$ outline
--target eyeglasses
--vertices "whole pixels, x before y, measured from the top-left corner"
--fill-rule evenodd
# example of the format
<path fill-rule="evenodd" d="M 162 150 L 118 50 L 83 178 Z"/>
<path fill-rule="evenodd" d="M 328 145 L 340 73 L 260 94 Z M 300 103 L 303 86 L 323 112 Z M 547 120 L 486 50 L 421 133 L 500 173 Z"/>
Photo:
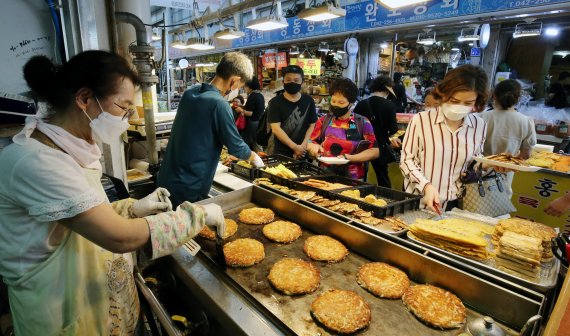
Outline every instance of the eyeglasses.
<path fill-rule="evenodd" d="M 135 110 L 134 106 L 130 106 L 126 108 L 114 102 L 113 104 L 115 105 L 124 111 L 125 113 L 122 118 L 122 120 L 128 119 L 136 113 L 136 108 Z"/>

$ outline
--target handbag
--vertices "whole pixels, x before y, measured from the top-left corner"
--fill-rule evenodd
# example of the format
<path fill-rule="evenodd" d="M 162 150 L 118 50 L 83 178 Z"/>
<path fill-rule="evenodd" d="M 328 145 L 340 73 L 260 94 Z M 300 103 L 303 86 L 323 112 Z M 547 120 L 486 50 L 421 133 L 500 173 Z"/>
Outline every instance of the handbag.
<path fill-rule="evenodd" d="M 459 208 L 461 209 L 491 217 L 495 217 L 507 214 L 516 211 L 503 185 L 504 176 L 494 171 L 486 176 L 483 176 L 480 164 L 476 172 L 476 181 L 464 183 L 462 193 L 462 197 L 459 198 Z"/>
<path fill-rule="evenodd" d="M 246 127 L 246 120 L 244 115 L 242 114 L 240 114 L 237 119 L 235 123 L 236 123 L 236 126 L 239 131 L 243 131 Z"/>

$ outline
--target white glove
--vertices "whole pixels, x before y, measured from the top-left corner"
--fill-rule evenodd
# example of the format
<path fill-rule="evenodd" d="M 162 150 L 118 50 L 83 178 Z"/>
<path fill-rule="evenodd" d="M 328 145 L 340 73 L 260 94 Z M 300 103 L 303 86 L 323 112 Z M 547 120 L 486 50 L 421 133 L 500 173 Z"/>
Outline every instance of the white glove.
<path fill-rule="evenodd" d="M 265 165 L 262 159 L 254 152 L 253 153 L 254 157 L 252 161 L 253 165 L 257 168 L 261 168 L 266 166 Z"/>
<path fill-rule="evenodd" d="M 202 205 L 206 213 L 205 225 L 209 227 L 213 231 L 217 231 L 219 237 L 224 237 L 225 231 L 225 221 L 221 207 L 219 205 L 212 203 Z"/>
<path fill-rule="evenodd" d="M 172 211 L 172 205 L 169 199 L 170 194 L 167 189 L 163 188 L 157 188 L 155 191 L 143 198 L 133 203 L 131 208 L 132 214 L 139 218 L 165 211 Z"/>

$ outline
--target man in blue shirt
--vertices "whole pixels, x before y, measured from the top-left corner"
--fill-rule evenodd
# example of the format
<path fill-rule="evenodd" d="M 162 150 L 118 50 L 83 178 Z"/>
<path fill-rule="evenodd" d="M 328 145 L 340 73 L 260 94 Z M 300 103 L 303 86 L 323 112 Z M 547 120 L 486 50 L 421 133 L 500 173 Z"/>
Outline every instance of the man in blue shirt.
<path fill-rule="evenodd" d="M 239 134 L 234 121 L 231 108 L 225 97 L 233 90 L 237 90 L 253 77 L 253 65 L 246 55 L 236 52 L 230 52 L 225 54 L 216 69 L 216 75 L 210 84 L 205 83 L 192 87 L 185 92 L 180 102 L 174 122 L 163 162 L 158 175 L 157 185 L 169 190 L 171 194 L 171 200 L 174 207 L 185 201 L 195 202 L 207 198 L 215 173 L 223 145 L 227 147 L 230 154 L 240 159 L 252 161 L 255 166 L 263 166 L 263 162 L 255 152 L 251 151 Z"/>

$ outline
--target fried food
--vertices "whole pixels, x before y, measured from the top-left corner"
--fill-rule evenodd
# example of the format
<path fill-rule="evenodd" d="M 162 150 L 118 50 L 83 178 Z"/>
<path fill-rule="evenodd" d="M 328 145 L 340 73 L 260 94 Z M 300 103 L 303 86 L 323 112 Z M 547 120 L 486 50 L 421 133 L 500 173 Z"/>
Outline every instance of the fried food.
<path fill-rule="evenodd" d="M 278 290 L 287 295 L 294 295 L 312 293 L 320 286 L 320 273 L 318 269 L 313 263 L 295 258 L 283 258 L 273 265 L 269 273 L 268 278 L 269 282 Z"/>
<path fill-rule="evenodd" d="M 466 319 L 466 310 L 460 299 L 452 293 L 437 287 L 430 285 L 416 285 L 409 288 L 402 297 L 403 303 L 416 317 L 427 324 L 444 329 L 460 328 Z"/>
<path fill-rule="evenodd" d="M 408 228 L 408 225 L 398 217 L 394 217 L 390 216 L 385 218 L 384 221 L 388 222 L 393 230 L 396 231 L 400 231 L 405 229 Z"/>
<path fill-rule="evenodd" d="M 535 166 L 554 170 L 566 173 L 570 173 L 570 156 L 550 152 L 542 151 L 533 151 L 530 158 L 527 161 L 528 164 Z"/>
<path fill-rule="evenodd" d="M 512 155 L 508 153 L 504 153 L 500 154 L 488 156 L 486 158 L 494 161 L 508 163 L 517 165 L 522 166 L 529 166 L 529 164 L 523 159 L 519 157 Z"/>
<path fill-rule="evenodd" d="M 250 162 L 243 160 L 241 160 L 237 162 L 237 165 L 250 169 L 254 167 L 253 166 Z"/>
<path fill-rule="evenodd" d="M 264 236 L 273 241 L 281 243 L 290 243 L 296 240 L 301 236 L 302 232 L 300 226 L 294 223 L 286 221 L 275 221 L 271 223 L 264 226 L 262 230 Z"/>
<path fill-rule="evenodd" d="M 255 207 L 253 208 L 243 209 L 239 215 L 239 221 L 246 224 L 255 224 L 257 225 L 266 224 L 274 220 L 274 216 L 275 216 L 274 212 L 270 209 L 266 208 L 259 208 Z"/>
<path fill-rule="evenodd" d="M 498 246 L 501 238 L 505 231 L 509 231 L 526 236 L 538 238 L 542 241 L 542 248 L 543 246 L 541 262 L 548 262 L 552 260 L 553 256 L 551 246 L 551 239 L 556 236 L 556 232 L 553 228 L 540 223 L 533 222 L 520 218 L 510 218 L 508 219 L 500 220 L 496 226 L 492 237 L 492 241 L 495 246 Z"/>
<path fill-rule="evenodd" d="M 365 224 L 369 225 L 376 226 L 382 223 L 382 220 L 375 217 L 362 217 L 364 218 L 360 218 L 360 221 Z"/>
<path fill-rule="evenodd" d="M 345 290 L 331 289 L 318 296 L 311 305 L 311 313 L 317 320 L 325 326 L 333 331 L 344 334 L 350 334 L 367 327 L 370 323 L 371 319 L 371 311 L 365 300 L 355 292 Z"/>
<path fill-rule="evenodd" d="M 341 192 L 340 194 L 344 196 L 350 197 L 351 198 L 360 199 L 360 191 L 357 189 L 354 189 L 350 190 L 346 190 Z"/>
<path fill-rule="evenodd" d="M 377 198 L 375 195 L 371 194 L 367 195 L 366 197 L 362 198 L 359 190 L 357 189 L 353 189 L 349 190 L 346 190 L 341 192 L 340 194 L 344 196 L 352 198 L 381 207 L 387 205 L 387 202 L 381 198 Z"/>
<path fill-rule="evenodd" d="M 408 276 L 401 270 L 385 263 L 377 262 L 362 265 L 357 275 L 357 281 L 359 285 L 379 297 L 391 299 L 399 299 L 410 286 L 410 282 Z"/>
<path fill-rule="evenodd" d="M 315 206 L 316 205 L 327 208 L 331 207 L 340 203 L 342 202 L 339 200 L 335 200 L 323 199 L 318 202 L 315 203 Z"/>
<path fill-rule="evenodd" d="M 262 261 L 265 256 L 264 247 L 262 243 L 254 239 L 244 238 L 227 243 L 223 247 L 224 256 L 227 265 L 234 267 L 248 267 L 256 264 Z"/>
<path fill-rule="evenodd" d="M 236 222 L 234 220 L 225 218 L 225 229 L 224 233 L 222 237 L 224 239 L 228 238 L 233 235 L 237 232 L 238 226 Z M 204 226 L 204 227 L 199 233 L 200 236 L 210 240 L 215 240 L 216 238 L 216 233 L 206 226 Z"/>
<path fill-rule="evenodd" d="M 298 191 L 294 190 L 290 192 L 290 194 L 304 200 L 308 200 L 313 198 L 316 196 L 316 192 L 312 191 Z"/>
<path fill-rule="evenodd" d="M 295 173 L 286 167 L 282 164 L 278 164 L 280 165 L 273 167 L 269 167 L 263 168 L 263 170 L 271 174 L 288 179 L 292 179 L 298 177 Z"/>
<path fill-rule="evenodd" d="M 348 254 L 348 250 L 342 243 L 335 239 L 328 236 L 322 235 L 316 235 L 308 238 L 305 242 L 304 247 L 304 251 L 311 259 L 319 261 L 326 261 L 330 263 L 334 263 L 342 261 Z"/>
<path fill-rule="evenodd" d="M 543 251 L 542 240 L 538 238 L 523 235 L 509 231 L 505 231 L 499 241 L 498 250 L 495 260 L 497 267 L 501 270 L 514 275 L 535 281 L 539 277 L 541 270 L 541 262 Z"/>
<path fill-rule="evenodd" d="M 300 183 L 302 183 L 306 185 L 325 190 L 333 190 L 345 188 L 347 188 L 350 186 L 339 183 L 332 183 L 316 179 L 309 179 L 307 180 Z"/>
<path fill-rule="evenodd" d="M 341 202 L 333 206 L 329 207 L 330 210 L 335 211 L 341 213 L 350 213 L 361 210 L 361 209 L 357 204 L 346 202 Z"/>

